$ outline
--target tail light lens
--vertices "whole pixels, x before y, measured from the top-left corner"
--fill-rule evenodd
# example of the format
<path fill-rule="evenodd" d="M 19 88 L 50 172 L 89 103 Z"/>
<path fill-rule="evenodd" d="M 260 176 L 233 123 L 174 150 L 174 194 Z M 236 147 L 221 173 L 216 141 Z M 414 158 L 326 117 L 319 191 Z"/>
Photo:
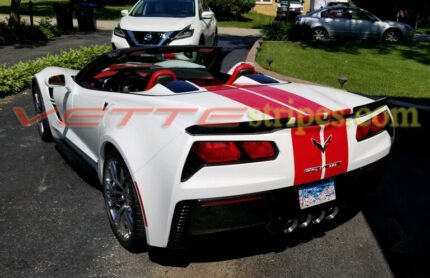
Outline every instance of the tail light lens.
<path fill-rule="evenodd" d="M 376 134 L 377 133 L 383 131 L 387 127 L 389 120 L 389 118 L 388 113 L 384 111 L 384 112 L 381 113 L 372 118 L 371 129 L 372 132 Z"/>
<path fill-rule="evenodd" d="M 250 158 L 255 159 L 269 158 L 274 156 L 275 152 L 274 148 L 271 142 L 267 142 L 263 141 L 264 142 L 241 142 L 240 145 Z"/>
<path fill-rule="evenodd" d="M 212 165 L 225 164 L 248 163 L 267 160 L 272 160 L 276 158 L 279 152 L 274 142 L 264 141 L 204 141 L 202 142 L 195 142 L 188 156 L 182 173 L 181 180 L 183 182 L 187 180 L 203 167 Z"/>
<path fill-rule="evenodd" d="M 365 122 L 358 124 L 357 128 L 356 137 L 357 141 L 361 141 L 369 138 L 378 134 L 383 131 L 387 129 L 388 124 L 390 123 L 390 119 L 388 114 L 385 110 L 384 112 L 378 114 L 371 119 Z"/>
<path fill-rule="evenodd" d="M 358 125 L 357 128 L 356 139 L 359 141 L 363 140 L 368 137 L 370 130 L 371 124 L 371 120 L 367 121 Z"/>
<path fill-rule="evenodd" d="M 233 142 L 198 142 L 193 145 L 193 150 L 198 157 L 207 163 L 216 163 L 237 161 L 241 157 L 241 153 Z"/>

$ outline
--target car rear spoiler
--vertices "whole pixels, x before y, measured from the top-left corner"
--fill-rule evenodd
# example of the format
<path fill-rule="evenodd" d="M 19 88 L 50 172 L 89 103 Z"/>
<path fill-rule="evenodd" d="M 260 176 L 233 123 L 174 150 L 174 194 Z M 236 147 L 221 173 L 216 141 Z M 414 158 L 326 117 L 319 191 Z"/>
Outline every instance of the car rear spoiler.
<path fill-rule="evenodd" d="M 248 122 L 228 123 L 201 125 L 194 125 L 186 128 L 186 132 L 191 135 L 227 135 L 231 134 L 240 135 L 265 133 L 269 133 L 286 128 L 294 128 L 302 126 L 310 126 L 315 124 L 303 118 L 301 122 L 297 122 L 295 118 L 283 118 L 281 119 L 274 119 Z M 387 98 L 382 98 L 380 99 L 365 105 L 357 106 L 352 109 L 346 109 L 334 111 L 331 115 L 329 114 L 321 119 L 327 122 L 338 120 L 340 116 L 344 119 L 354 117 L 361 117 L 368 113 L 376 110 L 379 108 L 387 105 Z"/>

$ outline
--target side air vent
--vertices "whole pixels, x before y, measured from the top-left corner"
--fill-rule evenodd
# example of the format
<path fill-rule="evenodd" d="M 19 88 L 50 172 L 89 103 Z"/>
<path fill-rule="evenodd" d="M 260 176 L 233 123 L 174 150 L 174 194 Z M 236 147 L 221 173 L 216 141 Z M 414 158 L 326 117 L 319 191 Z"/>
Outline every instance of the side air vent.
<path fill-rule="evenodd" d="M 186 248 L 190 234 L 190 231 L 189 231 L 192 214 L 196 203 L 196 201 L 180 201 L 176 206 L 173 217 L 169 238 L 168 245 L 169 248 L 180 249 Z"/>

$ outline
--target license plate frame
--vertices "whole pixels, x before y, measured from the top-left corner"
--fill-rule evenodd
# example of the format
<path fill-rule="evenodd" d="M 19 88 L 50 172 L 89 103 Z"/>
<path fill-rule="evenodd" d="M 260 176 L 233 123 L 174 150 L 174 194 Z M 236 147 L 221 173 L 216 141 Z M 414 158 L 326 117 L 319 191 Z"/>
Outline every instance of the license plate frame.
<path fill-rule="evenodd" d="M 335 183 L 333 179 L 331 179 L 326 181 L 322 181 L 310 184 L 300 186 L 298 192 L 299 201 L 301 210 L 316 206 L 322 204 L 336 200 L 336 196 Z"/>

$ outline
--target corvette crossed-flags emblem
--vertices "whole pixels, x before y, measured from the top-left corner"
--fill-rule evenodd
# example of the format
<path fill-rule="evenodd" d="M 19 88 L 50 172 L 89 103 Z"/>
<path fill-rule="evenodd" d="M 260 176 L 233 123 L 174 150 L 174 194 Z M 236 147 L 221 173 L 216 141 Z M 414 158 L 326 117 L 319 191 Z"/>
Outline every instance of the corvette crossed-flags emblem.
<path fill-rule="evenodd" d="M 331 134 L 323 144 L 322 144 L 319 142 L 312 138 L 311 140 L 314 146 L 318 148 L 322 153 L 325 153 L 326 150 L 332 141 L 332 136 Z"/>

